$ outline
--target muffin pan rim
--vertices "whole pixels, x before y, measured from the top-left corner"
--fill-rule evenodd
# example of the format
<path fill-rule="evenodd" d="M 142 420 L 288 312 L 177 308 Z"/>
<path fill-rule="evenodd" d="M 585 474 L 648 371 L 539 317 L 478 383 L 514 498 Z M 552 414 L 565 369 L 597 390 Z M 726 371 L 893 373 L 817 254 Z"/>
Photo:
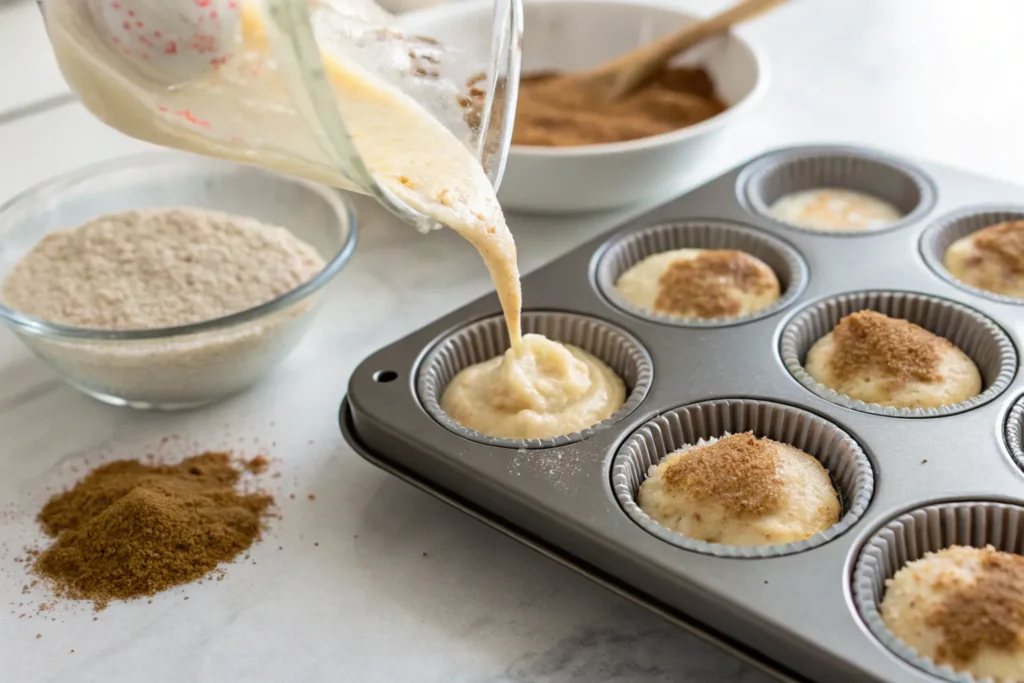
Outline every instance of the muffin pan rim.
<path fill-rule="evenodd" d="M 773 150 L 745 163 L 736 180 L 736 196 L 740 205 L 751 215 L 770 224 L 776 228 L 791 232 L 822 237 L 847 238 L 867 238 L 907 228 L 919 223 L 936 208 L 938 192 L 935 182 L 922 168 L 898 156 L 870 148 L 850 145 L 806 145 Z M 919 197 L 916 206 L 897 221 L 879 228 L 863 230 L 827 230 L 801 227 L 779 220 L 771 215 L 770 208 L 752 187 L 760 175 L 770 170 L 773 164 L 778 166 L 803 160 L 831 156 L 852 156 L 889 167 L 906 176 L 918 187 Z"/>
<path fill-rule="evenodd" d="M 919 556 L 902 564 L 891 574 L 880 579 L 881 591 L 877 600 L 872 593 L 874 581 L 871 575 L 880 573 L 875 566 L 867 566 L 870 561 L 879 561 L 871 553 L 883 553 L 883 547 L 891 543 L 882 536 L 887 532 L 895 533 L 896 527 L 913 521 L 914 512 L 926 515 L 932 510 L 937 511 L 967 507 L 973 510 L 981 507 L 1014 511 L 1024 520 L 1024 499 L 993 497 L 937 497 L 933 502 L 921 502 L 908 506 L 878 522 L 866 536 L 856 551 L 849 583 L 853 611 L 880 647 L 905 663 L 939 681 L 954 683 L 993 683 L 992 677 L 978 678 L 965 671 L 956 670 L 949 665 L 939 665 L 930 658 L 919 654 L 891 631 L 882 618 L 880 607 L 887 590 L 885 583 L 910 562 L 922 559 L 927 552 L 936 552 L 947 549 L 953 545 L 966 545 L 961 541 L 932 550 L 927 550 Z M 971 544 L 968 547 L 981 548 L 993 544 L 989 538 L 983 545 Z M 1003 550 L 1017 555 L 1021 552 Z M 1020 541 L 1024 547 L 1024 532 Z"/>
<path fill-rule="evenodd" d="M 528 333 L 527 319 L 537 317 L 551 318 L 561 316 L 579 321 L 588 321 L 619 336 L 638 358 L 637 381 L 633 387 L 627 386 L 626 401 L 607 418 L 589 427 L 554 437 L 522 439 L 489 436 L 460 424 L 441 409 L 440 400 L 446 386 L 435 388 L 426 386 L 425 372 L 429 372 L 432 363 L 437 362 L 446 344 L 454 343 L 460 334 L 469 334 L 471 330 L 496 323 L 504 326 L 503 314 L 482 316 L 448 330 L 435 338 L 418 358 L 412 371 L 413 391 L 420 406 L 436 423 L 460 437 L 484 445 L 519 450 L 536 450 L 549 449 L 584 441 L 626 419 L 642 405 L 654 381 L 655 368 L 651 353 L 638 337 L 614 323 L 599 317 L 578 312 L 543 309 L 525 309 L 521 312 L 524 335 Z M 592 354 L 610 367 L 610 363 L 596 354 Z M 612 368 L 616 375 L 626 383 L 621 373 Z M 577 346 L 587 351 L 581 344 Z"/>
<path fill-rule="evenodd" d="M 631 316 L 660 325 L 687 328 L 714 328 L 735 327 L 770 317 L 787 309 L 797 301 L 807 288 L 810 278 L 809 268 L 800 251 L 786 240 L 741 222 L 719 219 L 688 218 L 683 220 L 658 222 L 609 237 L 595 252 L 590 268 L 590 277 L 592 285 L 607 304 Z M 777 252 L 789 268 L 790 282 L 777 300 L 768 306 L 748 314 L 732 317 L 721 317 L 708 319 L 684 318 L 655 313 L 632 304 L 619 294 L 616 285 L 621 273 L 613 280 L 605 276 L 604 263 L 613 256 L 615 251 L 656 232 L 682 229 L 690 226 L 727 229 L 750 239 L 761 240 L 768 248 Z M 718 249 L 725 247 L 678 247 L 685 248 Z M 761 259 L 747 250 L 738 249 L 744 253 Z M 645 258 L 666 252 L 661 251 L 648 254 Z M 640 263 L 642 259 L 631 264 L 631 268 Z M 778 279 L 779 274 L 772 269 Z"/>
<path fill-rule="evenodd" d="M 942 232 L 946 230 L 955 229 L 958 223 L 989 213 L 1016 215 L 1020 218 L 1011 220 L 1024 220 L 1024 204 L 1007 204 L 995 204 L 967 206 L 946 213 L 929 222 L 921 233 L 919 240 L 919 251 L 923 259 L 936 276 L 965 292 L 994 302 L 1016 306 L 1024 306 L 1024 299 L 995 293 L 972 286 L 956 278 L 944 266 L 945 249 L 942 254 L 937 254 L 930 243 L 938 240 Z M 996 222 L 971 231 L 961 236 L 962 238 L 998 223 Z"/>
<path fill-rule="evenodd" d="M 1016 377 L 1019 360 L 1016 346 L 1008 333 L 991 317 L 971 306 L 940 296 L 917 291 L 892 289 L 864 289 L 846 291 L 805 302 L 803 306 L 793 311 L 780 327 L 777 349 L 780 359 L 791 377 L 808 391 L 829 402 L 845 408 L 884 417 L 910 419 L 929 419 L 946 417 L 970 411 L 990 403 L 1001 396 L 1012 384 Z M 1002 355 L 999 371 L 989 386 L 984 388 L 981 393 L 955 404 L 929 408 L 895 408 L 851 398 L 815 380 L 804 368 L 804 361 L 796 349 L 802 345 L 792 338 L 797 334 L 794 328 L 805 317 L 809 317 L 815 309 L 848 297 L 872 294 L 893 294 L 932 300 L 952 309 L 958 309 L 991 333 Z M 977 367 L 979 361 L 967 354 Z M 877 310 L 867 307 L 858 310 Z"/>
<path fill-rule="evenodd" d="M 803 407 L 772 400 L 729 396 L 688 403 L 665 409 L 652 416 L 633 430 L 615 447 L 609 472 L 613 494 L 621 509 L 637 526 L 660 540 L 686 551 L 733 559 L 763 559 L 798 554 L 823 546 L 852 530 L 864 516 L 872 502 L 875 486 L 875 465 L 858 439 L 833 421 Z M 631 455 L 624 452 L 643 430 L 665 416 L 690 409 L 727 407 L 736 404 L 776 408 L 816 421 L 841 441 L 850 443 L 856 473 L 863 479 L 850 500 L 845 500 L 833 471 L 822 463 L 829 475 L 829 479 L 840 500 L 841 516 L 835 524 L 820 532 L 799 541 L 761 546 L 738 546 L 701 541 L 672 530 L 649 517 L 635 500 L 639 491 L 633 492 L 628 480 Z M 693 444 L 677 445 L 658 462 L 684 446 Z M 648 478 L 648 473 L 643 472 L 640 484 Z M 821 459 L 818 455 L 810 454 L 820 463 Z M 721 439 L 726 430 L 716 437 Z M 779 441 L 795 448 L 791 443 Z"/>

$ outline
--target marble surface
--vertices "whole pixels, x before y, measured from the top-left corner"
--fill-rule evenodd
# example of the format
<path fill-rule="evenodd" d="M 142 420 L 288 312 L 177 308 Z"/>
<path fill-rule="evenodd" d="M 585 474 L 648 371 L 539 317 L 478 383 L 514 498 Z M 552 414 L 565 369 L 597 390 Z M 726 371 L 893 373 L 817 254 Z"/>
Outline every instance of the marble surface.
<path fill-rule="evenodd" d="M 336 412 L 350 372 L 372 350 L 488 291 L 486 275 L 474 252 L 451 233 L 419 236 L 357 199 L 362 231 L 356 256 L 329 288 L 329 302 L 297 351 L 263 383 L 241 396 L 202 411 L 179 414 L 139 414 L 98 404 L 64 385 L 5 330 L 0 337 L 0 679 L 24 681 L 320 681 L 638 681 L 766 681 L 765 676 L 369 466 L 352 453 L 337 433 Z M 771 89 L 761 106 L 726 132 L 717 155 L 687 172 L 679 191 L 770 147 L 795 142 L 856 142 L 929 158 L 1024 184 L 1021 70 L 1021 56 L 1012 52 L 1024 11 L 1018 1 L 967 3 L 950 0 L 797 0 L 744 31 L 766 49 L 774 75 Z M 37 588 L 24 593 L 20 550 L 39 536 L 31 517 L 48 490 L 71 483 L 89 460 L 222 447 L 268 452 L 283 476 L 274 481 L 283 517 L 248 559 L 230 567 L 224 581 L 187 586 L 145 601 L 115 605 L 97 615 L 81 605 L 37 611 L 47 594 Z M 0 200 L 64 169 L 145 148 L 96 123 L 74 103 L 31 114 L 32 105 L 66 92 L 49 56 L 34 6 L 21 0 L 0 10 Z M 569 218 L 511 216 L 525 272 L 618 222 L 624 212 Z M 707 11 L 724 3 L 707 0 L 688 4 Z"/>

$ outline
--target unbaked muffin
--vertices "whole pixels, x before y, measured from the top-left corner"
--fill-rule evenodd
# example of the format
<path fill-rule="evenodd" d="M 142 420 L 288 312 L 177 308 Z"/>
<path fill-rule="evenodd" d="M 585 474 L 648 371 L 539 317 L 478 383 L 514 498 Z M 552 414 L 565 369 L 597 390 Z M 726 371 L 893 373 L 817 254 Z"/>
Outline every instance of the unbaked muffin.
<path fill-rule="evenodd" d="M 756 438 L 749 432 L 700 442 L 671 453 L 653 468 L 639 489 L 637 504 L 651 519 L 690 538 L 723 545 L 746 546 L 783 544 L 802 540 L 828 529 L 840 519 L 841 505 L 827 471 L 816 458 L 791 446 L 763 438 Z"/>
<path fill-rule="evenodd" d="M 617 279 L 616 288 L 624 299 L 638 308 L 669 317 L 697 319 L 734 318 L 752 313 L 770 305 L 780 298 L 780 286 L 774 271 L 759 259 L 745 252 L 734 250 L 679 249 L 655 254 L 644 259 L 627 270 Z"/>
<path fill-rule="evenodd" d="M 950 245 L 944 256 L 944 265 L 951 275 L 962 282 L 973 287 L 1009 297 L 1024 298 L 1024 219 L 992 225 L 964 237 Z"/>
<path fill-rule="evenodd" d="M 510 348 L 503 355 L 466 367 L 451 380 L 441 397 L 442 410 L 461 425 L 488 436 L 513 439 L 548 438 L 572 433 L 595 425 L 619 410 L 625 402 L 626 388 L 622 379 L 602 360 L 578 347 L 557 342 L 536 334 L 523 335 L 520 348 Z"/>
<path fill-rule="evenodd" d="M 769 211 L 775 219 L 798 228 L 829 231 L 865 231 L 881 229 L 900 220 L 904 215 L 897 207 L 881 199 L 864 193 L 838 188 L 817 188 L 784 195 L 773 203 Z"/>
<path fill-rule="evenodd" d="M 1000 552 L 990 546 L 983 549 L 953 546 L 907 564 L 889 580 L 880 608 L 882 619 L 893 634 L 921 656 L 979 678 L 991 677 L 1001 681 L 1024 681 L 1024 557 L 1016 554 Z"/>
<path fill-rule="evenodd" d="M 979 394 L 982 389 L 981 376 L 974 362 L 961 350 L 947 340 L 905 320 L 891 318 L 877 311 L 865 310 L 844 317 L 832 331 L 817 341 L 807 354 L 804 368 L 812 378 L 829 388 L 852 399 L 884 406 L 907 408 L 925 408 L 956 404 Z"/>

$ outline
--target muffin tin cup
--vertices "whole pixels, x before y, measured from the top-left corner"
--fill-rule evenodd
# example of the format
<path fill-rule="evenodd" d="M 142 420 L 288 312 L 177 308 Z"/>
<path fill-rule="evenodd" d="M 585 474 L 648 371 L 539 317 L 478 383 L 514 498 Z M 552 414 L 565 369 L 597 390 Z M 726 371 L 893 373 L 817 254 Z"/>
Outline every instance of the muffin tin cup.
<path fill-rule="evenodd" d="M 464 427 L 445 413 L 440 404 L 441 396 L 451 380 L 460 372 L 471 365 L 487 361 L 504 353 L 511 345 L 503 316 L 493 316 L 470 324 L 444 337 L 428 353 L 421 363 L 416 376 L 416 389 L 423 407 L 441 425 L 464 438 L 488 445 L 519 449 L 539 449 L 555 447 L 583 440 L 623 419 L 635 410 L 645 398 L 653 380 L 653 364 L 650 354 L 635 337 L 618 327 L 598 319 L 580 315 L 556 312 L 522 312 L 523 334 L 536 333 L 555 341 L 576 346 L 590 353 L 605 363 L 626 383 L 627 395 L 624 405 L 609 417 L 596 425 L 568 434 L 544 439 L 515 439 L 492 437 Z"/>
<path fill-rule="evenodd" d="M 941 219 L 923 232 L 920 244 L 920 251 L 925 261 L 936 274 L 948 282 L 974 295 L 1003 303 L 1024 305 L 1024 299 L 1002 295 L 977 288 L 958 280 L 945 268 L 944 261 L 946 251 L 956 241 L 989 226 L 1009 221 L 1024 220 L 1024 207 L 977 207 L 956 212 Z"/>
<path fill-rule="evenodd" d="M 659 323 L 684 327 L 719 327 L 739 324 L 764 318 L 778 312 L 794 301 L 804 289 L 808 280 L 808 269 L 798 252 L 788 244 L 763 232 L 732 223 L 715 221 L 687 221 L 657 225 L 615 237 L 600 253 L 596 260 L 595 277 L 598 289 L 613 305 L 634 316 Z M 779 300 L 764 308 L 747 315 L 709 319 L 684 318 L 659 314 L 636 306 L 627 301 L 618 291 L 616 283 L 624 272 L 646 258 L 664 252 L 685 248 L 738 250 L 758 258 L 774 271 L 779 281 L 781 294 Z"/>
<path fill-rule="evenodd" d="M 856 441 L 838 426 L 816 415 L 795 407 L 752 399 L 720 399 L 683 406 L 658 415 L 633 432 L 617 451 L 612 464 L 612 487 L 619 504 L 634 522 L 659 539 L 684 549 L 721 557 L 740 558 L 765 558 L 793 554 L 823 545 L 846 531 L 860 519 L 870 503 L 874 486 L 874 475 L 870 461 Z M 668 455 L 686 445 L 695 445 L 701 440 L 747 431 L 795 447 L 816 457 L 828 471 L 843 506 L 843 515 L 837 523 L 823 532 L 798 542 L 765 546 L 733 546 L 700 541 L 671 530 L 650 518 L 637 504 L 636 497 L 651 468 Z"/>
<path fill-rule="evenodd" d="M 837 405 L 867 413 L 896 417 L 913 418 L 945 416 L 966 411 L 989 402 L 1004 391 L 1013 379 L 1017 365 L 1017 353 L 1009 338 L 1000 327 L 979 312 L 948 300 L 918 293 L 881 291 L 864 291 L 835 296 L 812 304 L 796 313 L 784 326 L 779 349 L 783 363 L 796 380 L 817 395 Z M 833 329 L 842 317 L 863 310 L 873 310 L 894 318 L 904 319 L 950 341 L 964 352 L 977 366 L 981 374 L 984 388 L 981 394 L 955 404 L 931 408 L 899 408 L 864 402 L 839 393 L 816 381 L 804 368 L 803 363 L 810 348 Z"/>
<path fill-rule="evenodd" d="M 922 173 L 905 163 L 881 154 L 842 148 L 825 147 L 796 149 L 775 153 L 755 163 L 740 178 L 741 195 L 754 213 L 779 225 L 807 233 L 837 236 L 871 235 L 883 231 L 894 230 L 918 221 L 934 204 L 934 192 L 930 183 Z M 836 188 L 856 191 L 887 201 L 903 213 L 901 220 L 877 228 L 857 230 L 826 230 L 803 227 L 778 220 L 771 213 L 770 207 L 780 198 L 788 194 L 818 188 Z"/>
<path fill-rule="evenodd" d="M 892 633 L 881 618 L 880 605 L 885 594 L 886 582 L 908 563 L 920 559 L 928 552 L 934 552 L 956 545 L 982 548 L 989 544 L 1002 551 L 1021 554 L 1024 550 L 1024 506 L 986 502 L 955 502 L 928 506 L 908 512 L 887 523 L 870 537 L 860 552 L 853 574 L 853 596 L 857 610 L 871 632 L 884 646 L 909 663 L 940 679 L 957 683 L 974 683 L 979 680 L 968 673 L 956 671 L 948 665 L 939 665 L 929 658 L 920 656 Z"/>

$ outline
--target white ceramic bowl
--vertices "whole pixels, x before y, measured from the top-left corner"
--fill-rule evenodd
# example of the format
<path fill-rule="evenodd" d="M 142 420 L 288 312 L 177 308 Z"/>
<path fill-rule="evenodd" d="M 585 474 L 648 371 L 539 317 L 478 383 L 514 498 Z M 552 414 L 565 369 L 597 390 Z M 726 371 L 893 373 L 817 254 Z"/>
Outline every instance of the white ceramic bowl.
<path fill-rule="evenodd" d="M 719 130 L 746 110 L 765 92 L 768 81 L 765 59 L 747 40 L 733 34 L 712 40 L 686 53 L 678 63 L 703 65 L 711 75 L 721 98 L 730 106 L 725 112 L 701 123 L 677 131 L 633 141 L 567 148 L 513 146 L 499 194 L 503 206 L 510 210 L 557 213 L 610 209 L 671 192 L 687 169 L 708 152 Z M 522 73 L 584 70 L 670 32 L 697 18 L 671 2 L 655 0 L 525 0 L 525 25 Z M 420 32 L 474 51 L 486 50 L 490 43 L 492 0 L 466 0 L 403 15 L 402 23 Z"/>

